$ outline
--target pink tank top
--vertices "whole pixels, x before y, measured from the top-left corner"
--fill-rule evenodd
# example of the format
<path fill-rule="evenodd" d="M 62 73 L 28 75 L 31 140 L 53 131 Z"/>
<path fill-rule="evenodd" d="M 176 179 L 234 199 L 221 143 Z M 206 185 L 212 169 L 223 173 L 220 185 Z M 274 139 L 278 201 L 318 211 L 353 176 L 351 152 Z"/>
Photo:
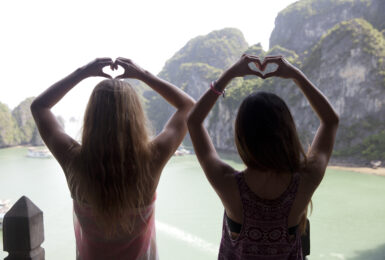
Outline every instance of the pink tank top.
<path fill-rule="evenodd" d="M 140 209 L 142 214 L 131 214 L 126 217 L 136 218 L 134 231 L 129 234 L 122 233 L 116 237 L 107 239 L 96 224 L 90 207 L 73 200 L 74 210 L 74 226 L 76 241 L 76 250 L 77 260 L 125 260 L 129 259 L 142 260 L 149 260 L 158 259 L 156 244 L 155 229 L 155 200 L 148 206 Z"/>
<path fill-rule="evenodd" d="M 286 260 L 298 260 L 302 259 L 302 253 L 301 238 L 298 228 L 294 236 L 290 236 L 288 232 L 288 217 L 297 192 L 300 177 L 299 173 L 295 173 L 287 189 L 276 199 L 272 200 L 262 199 L 252 192 L 246 183 L 244 177 L 243 172 L 235 174 L 243 207 L 243 222 L 240 234 L 236 239 L 231 238 L 230 231 L 226 220 L 226 216 L 224 216 L 222 235 L 218 259 L 229 259 L 234 260 L 241 259 L 246 260 L 251 259 Z"/>

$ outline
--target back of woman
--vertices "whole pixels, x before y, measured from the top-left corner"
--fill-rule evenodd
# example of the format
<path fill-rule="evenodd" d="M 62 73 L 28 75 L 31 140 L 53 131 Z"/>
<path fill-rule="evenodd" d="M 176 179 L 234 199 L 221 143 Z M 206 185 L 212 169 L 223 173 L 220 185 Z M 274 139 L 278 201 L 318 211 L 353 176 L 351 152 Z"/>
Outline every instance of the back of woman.
<path fill-rule="evenodd" d="M 267 56 L 263 62 L 256 56 L 243 55 L 239 61 L 226 71 L 222 75 L 199 100 L 189 116 L 188 125 L 194 148 L 204 172 L 223 203 L 225 209 L 221 244 L 219 252 L 219 259 L 302 259 L 301 235 L 304 231 L 308 206 L 315 190 L 323 178 L 332 150 L 338 123 L 338 116 L 322 93 L 297 69 L 280 56 Z M 246 167 L 244 171 L 239 173 L 220 159 L 203 124 L 205 118 L 232 78 L 254 75 L 264 79 L 274 76 L 293 79 L 304 94 L 322 122 L 307 154 L 303 150 L 299 140 L 294 121 L 288 108 L 282 99 L 272 93 L 260 92 L 251 94 L 244 100 L 239 108 L 235 124 L 235 141 L 238 152 Z M 278 65 L 276 71 L 264 74 L 250 69 L 250 63 L 254 63 L 262 72 L 270 62 Z"/>
<path fill-rule="evenodd" d="M 274 199 L 266 199 L 259 196 L 250 189 L 245 180 L 244 172 L 234 174 L 238 185 L 243 211 L 243 221 L 241 225 L 232 220 L 224 213 L 222 238 L 219 253 L 219 259 L 262 259 L 269 256 L 269 259 L 301 259 L 302 252 L 301 243 L 301 233 L 298 225 L 288 228 L 288 221 L 292 206 L 296 196 L 299 184 L 300 174 L 296 173 L 292 178 L 288 187 L 281 195 Z"/>
<path fill-rule="evenodd" d="M 187 131 L 186 121 L 188 113 L 194 104 L 193 99 L 173 85 L 160 79 L 136 65 L 130 59 L 118 58 L 114 63 L 109 57 L 93 61 L 80 68 L 52 86 L 35 99 L 30 107 L 42 138 L 63 169 L 67 179 L 74 205 L 74 224 L 77 252 L 77 259 L 87 260 L 108 259 L 157 259 L 154 212 L 155 208 L 156 190 L 162 170 L 183 139 Z M 84 118 L 82 140 L 80 144 L 67 135 L 52 113 L 51 108 L 70 90 L 82 80 L 92 76 L 100 76 L 108 78 L 97 85 L 91 95 Z M 161 133 L 150 139 L 147 129 L 147 121 L 139 98 L 135 91 L 128 83 L 117 79 L 133 78 L 143 81 L 176 108 L 176 112 L 172 115 Z M 102 71 L 107 66 L 114 70 L 120 65 L 125 69 L 123 74 L 114 79 Z"/>

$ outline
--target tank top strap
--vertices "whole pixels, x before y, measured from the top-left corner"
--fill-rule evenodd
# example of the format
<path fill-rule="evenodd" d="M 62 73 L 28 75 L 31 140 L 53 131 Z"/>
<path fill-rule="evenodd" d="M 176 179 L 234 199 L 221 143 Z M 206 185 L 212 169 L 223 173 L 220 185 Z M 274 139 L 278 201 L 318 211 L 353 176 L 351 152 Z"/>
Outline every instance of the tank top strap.
<path fill-rule="evenodd" d="M 291 181 L 287 188 L 278 198 L 274 199 L 265 199 L 260 197 L 251 190 L 247 184 L 244 177 L 244 172 L 236 172 L 235 175 L 243 206 L 249 208 L 254 208 L 254 210 L 268 207 L 274 207 L 280 209 L 281 213 L 288 216 L 290 212 L 291 207 L 295 199 L 297 192 L 299 184 L 300 178 L 300 173 L 297 172 L 292 175 Z"/>
<path fill-rule="evenodd" d="M 243 171 L 241 172 L 235 172 L 235 176 L 238 186 L 238 187 L 242 201 L 245 199 L 243 198 L 248 198 L 250 197 L 246 195 L 248 194 L 252 196 L 254 194 L 250 194 L 250 192 L 253 193 L 249 188 L 246 183 L 244 177 L 244 173 Z"/>
<path fill-rule="evenodd" d="M 288 192 L 289 193 L 295 196 L 297 192 L 299 186 L 300 180 L 300 174 L 301 173 L 297 172 L 293 174 L 291 182 L 287 190 Z"/>

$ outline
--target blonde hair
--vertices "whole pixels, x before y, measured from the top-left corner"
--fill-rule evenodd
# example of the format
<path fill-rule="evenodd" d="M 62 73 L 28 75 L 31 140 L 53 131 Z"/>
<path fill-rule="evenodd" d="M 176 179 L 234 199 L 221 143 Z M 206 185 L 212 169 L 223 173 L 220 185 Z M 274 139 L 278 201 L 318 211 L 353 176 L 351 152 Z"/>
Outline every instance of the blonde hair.
<path fill-rule="evenodd" d="M 152 198 L 154 191 L 152 174 L 149 169 L 151 150 L 146 118 L 139 98 L 134 89 L 127 82 L 115 80 L 104 80 L 95 87 L 91 95 L 85 112 L 82 136 L 82 143 L 69 167 L 68 182 L 74 200 L 83 201 L 90 205 L 96 218 L 98 226 L 104 231 L 107 236 L 112 236 L 120 230 L 131 232 L 134 226 L 134 218 L 128 218 L 126 213 L 136 213 L 136 209 L 146 206 Z"/>

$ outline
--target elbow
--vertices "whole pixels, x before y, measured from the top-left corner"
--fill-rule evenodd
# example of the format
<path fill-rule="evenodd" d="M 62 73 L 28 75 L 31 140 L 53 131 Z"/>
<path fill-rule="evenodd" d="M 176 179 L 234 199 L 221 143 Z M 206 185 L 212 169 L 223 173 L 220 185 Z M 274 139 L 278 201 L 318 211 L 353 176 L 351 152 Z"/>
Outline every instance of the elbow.
<path fill-rule="evenodd" d="M 334 111 L 335 112 L 328 117 L 326 122 L 324 123 L 326 124 L 333 127 L 338 128 L 339 123 L 340 119 L 338 114 Z"/>
<path fill-rule="evenodd" d="M 196 102 L 192 97 L 189 97 L 186 101 L 185 106 L 187 107 L 185 108 L 189 110 L 187 111 L 191 111 L 194 106 Z"/>
<path fill-rule="evenodd" d="M 35 114 L 38 109 L 38 105 L 39 106 L 37 101 L 35 100 L 37 99 L 34 99 L 30 106 L 30 110 L 33 116 Z"/>
<path fill-rule="evenodd" d="M 190 97 L 186 99 L 183 103 L 183 107 L 182 107 L 179 109 L 185 111 L 185 112 L 188 118 L 190 116 L 191 112 L 194 107 L 196 102 L 195 101 L 193 98 Z"/>
<path fill-rule="evenodd" d="M 41 103 L 38 98 L 35 98 L 31 104 L 30 106 L 30 110 L 34 118 L 37 115 L 39 111 L 45 107 L 41 104 Z"/>
<path fill-rule="evenodd" d="M 338 114 L 336 113 L 338 112 L 335 112 L 331 120 L 331 123 L 337 127 L 338 127 L 340 119 Z"/>

